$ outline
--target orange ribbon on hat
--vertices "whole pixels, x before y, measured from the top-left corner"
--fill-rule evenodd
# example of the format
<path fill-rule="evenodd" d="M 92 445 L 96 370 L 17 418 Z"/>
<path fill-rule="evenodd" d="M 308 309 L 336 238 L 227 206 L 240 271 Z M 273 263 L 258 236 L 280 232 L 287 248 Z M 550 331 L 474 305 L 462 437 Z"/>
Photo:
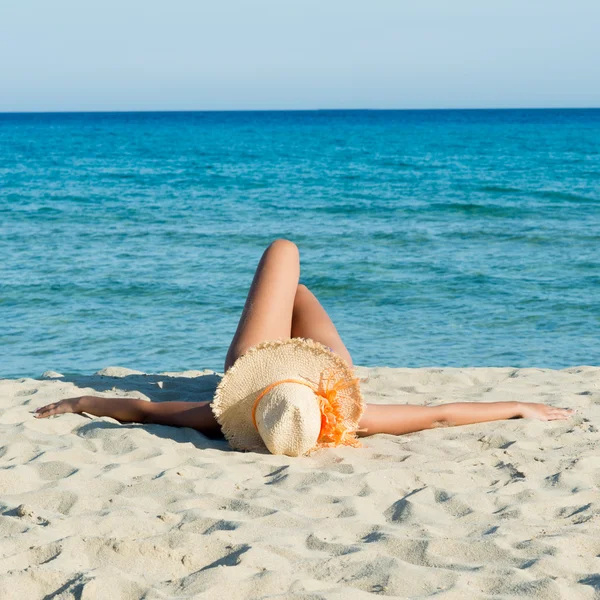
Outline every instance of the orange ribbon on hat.
<path fill-rule="evenodd" d="M 321 426 L 318 441 L 319 447 L 329 447 L 341 445 L 360 447 L 360 443 L 356 437 L 356 429 L 350 429 L 344 425 L 344 420 L 337 397 L 337 393 L 360 382 L 358 377 L 347 382 L 340 378 L 336 379 L 329 377 L 323 372 L 318 386 L 311 382 L 295 379 L 286 379 L 274 382 L 268 386 L 257 396 L 252 409 L 252 421 L 258 432 L 256 420 L 256 412 L 258 404 L 263 397 L 276 386 L 285 383 L 295 383 L 307 386 L 314 392 L 318 400 L 321 414 Z"/>

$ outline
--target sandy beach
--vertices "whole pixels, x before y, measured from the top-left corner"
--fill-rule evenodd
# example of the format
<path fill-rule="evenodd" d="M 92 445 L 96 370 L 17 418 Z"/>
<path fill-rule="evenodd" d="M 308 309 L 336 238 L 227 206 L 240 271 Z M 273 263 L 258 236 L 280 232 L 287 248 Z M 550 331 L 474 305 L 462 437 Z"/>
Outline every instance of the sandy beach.
<path fill-rule="evenodd" d="M 91 376 L 66 376 L 48 371 L 38 379 L 0 379 L 0 599 L 123 599 L 194 598 L 244 600 L 252 598 L 357 599 L 385 596 L 397 598 L 485 598 L 600 599 L 599 444 L 600 367 L 581 366 L 560 370 L 500 368 L 358 369 L 367 402 L 424 405 L 457 401 L 523 400 L 577 408 L 577 415 L 569 421 L 514 420 L 427 431 L 399 437 L 380 435 L 363 439 L 364 447 L 323 450 L 303 459 L 231 451 L 223 440 L 211 440 L 193 429 L 121 423 L 111 419 L 71 414 L 35 420 L 31 411 L 54 400 L 88 394 L 144 398 L 149 401 L 210 399 L 220 375 L 207 371 L 149 374 L 111 366 Z"/>

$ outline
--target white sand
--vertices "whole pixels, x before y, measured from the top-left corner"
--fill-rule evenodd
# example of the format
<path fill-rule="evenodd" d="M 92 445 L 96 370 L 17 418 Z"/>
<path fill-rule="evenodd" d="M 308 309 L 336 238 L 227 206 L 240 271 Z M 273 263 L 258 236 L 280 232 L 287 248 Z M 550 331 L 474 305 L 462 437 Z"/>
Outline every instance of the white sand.
<path fill-rule="evenodd" d="M 348 599 L 382 596 L 401 598 L 487 598 L 600 599 L 599 446 L 600 367 L 577 367 L 559 371 L 535 369 L 359 369 L 360 376 L 370 375 L 363 387 L 367 401 L 424 404 L 454 401 L 527 400 L 577 408 L 579 414 L 569 421 L 548 422 L 516 420 L 428 431 L 399 437 L 381 435 L 364 439 L 365 448 L 324 450 L 305 459 L 230 451 L 223 441 L 212 441 L 194 430 L 152 425 L 122 425 L 112 420 L 70 414 L 43 420 L 33 419 L 33 409 L 58 399 L 88 394 L 166 400 L 210 399 L 218 378 L 215 374 L 195 372 L 148 375 L 112 367 L 89 377 L 0 380 L 0 599 L 61 599 L 198 598 L 229 600 L 257 598 Z"/>

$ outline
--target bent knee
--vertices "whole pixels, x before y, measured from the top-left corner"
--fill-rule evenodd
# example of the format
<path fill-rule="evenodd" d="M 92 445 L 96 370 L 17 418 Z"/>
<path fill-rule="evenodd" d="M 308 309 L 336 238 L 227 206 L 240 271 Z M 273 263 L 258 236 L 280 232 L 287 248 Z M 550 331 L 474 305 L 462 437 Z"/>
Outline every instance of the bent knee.
<path fill-rule="evenodd" d="M 297 256 L 299 255 L 299 250 L 296 244 L 288 239 L 280 238 L 273 241 L 269 246 L 269 250 L 277 252 L 286 253 L 290 254 L 291 253 Z"/>

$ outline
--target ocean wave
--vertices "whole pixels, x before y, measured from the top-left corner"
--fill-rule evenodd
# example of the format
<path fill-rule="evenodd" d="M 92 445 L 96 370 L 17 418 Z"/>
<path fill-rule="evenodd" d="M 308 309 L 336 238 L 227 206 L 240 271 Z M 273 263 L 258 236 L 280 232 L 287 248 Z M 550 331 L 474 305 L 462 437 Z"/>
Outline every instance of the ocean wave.
<path fill-rule="evenodd" d="M 521 188 L 499 185 L 487 185 L 476 188 L 475 187 L 475 191 L 479 191 L 487 193 L 496 194 L 517 194 L 525 192 Z"/>
<path fill-rule="evenodd" d="M 523 210 L 518 207 L 509 207 L 497 205 L 466 203 L 432 203 L 427 206 L 427 212 L 454 212 L 466 215 L 471 215 L 485 217 L 498 217 L 502 218 L 513 217 L 523 214 Z"/>
<path fill-rule="evenodd" d="M 564 200 L 569 202 L 588 203 L 596 203 L 600 204 L 600 197 L 595 198 L 571 192 L 567 192 L 552 190 L 537 190 L 539 191 L 529 192 L 529 195 L 540 198 L 551 200 Z"/>

